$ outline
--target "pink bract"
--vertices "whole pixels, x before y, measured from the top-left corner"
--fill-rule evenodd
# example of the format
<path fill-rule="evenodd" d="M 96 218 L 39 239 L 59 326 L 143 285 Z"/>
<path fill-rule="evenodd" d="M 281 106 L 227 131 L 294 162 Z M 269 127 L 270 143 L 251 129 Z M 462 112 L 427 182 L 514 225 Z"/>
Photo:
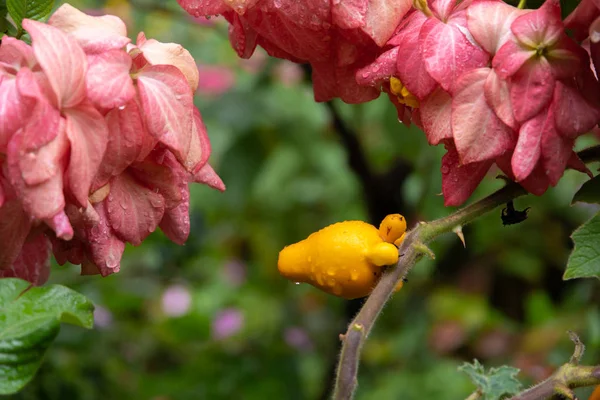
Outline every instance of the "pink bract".
<path fill-rule="evenodd" d="M 197 181 L 224 191 L 224 184 L 208 163 L 210 144 L 200 114 L 193 105 L 192 97 L 198 83 L 198 68 L 188 51 L 174 43 L 164 44 L 140 34 L 137 46 L 131 45 L 122 21 L 114 16 L 91 17 L 66 4 L 60 7 L 47 24 L 25 19 L 22 24 L 32 38 L 32 46 L 11 38 L 4 38 L 0 47 L 0 202 L 0 240 L 4 243 L 0 258 L 0 276 L 16 276 L 41 285 L 48 276 L 50 246 L 59 264 L 69 262 L 82 265 L 82 273 L 107 275 L 119 271 L 121 257 L 127 242 L 138 245 L 159 225 L 175 243 L 183 244 L 190 232 L 188 183 Z"/>

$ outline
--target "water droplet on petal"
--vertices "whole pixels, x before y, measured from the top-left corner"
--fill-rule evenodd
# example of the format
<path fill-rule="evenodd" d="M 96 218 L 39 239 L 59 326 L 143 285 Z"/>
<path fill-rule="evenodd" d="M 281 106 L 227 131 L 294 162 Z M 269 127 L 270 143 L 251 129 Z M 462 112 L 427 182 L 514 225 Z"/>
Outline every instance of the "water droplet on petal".
<path fill-rule="evenodd" d="M 445 165 L 442 165 L 441 170 L 442 174 L 444 174 L 444 175 L 449 173 L 449 167 Z"/>
<path fill-rule="evenodd" d="M 125 109 L 127 107 L 124 105 L 120 106 L 119 105 L 118 110 L 120 110 L 121 111 Z"/>
<path fill-rule="evenodd" d="M 359 277 L 359 275 L 357 271 L 353 270 L 350 275 L 350 279 L 353 281 L 357 281 Z"/>

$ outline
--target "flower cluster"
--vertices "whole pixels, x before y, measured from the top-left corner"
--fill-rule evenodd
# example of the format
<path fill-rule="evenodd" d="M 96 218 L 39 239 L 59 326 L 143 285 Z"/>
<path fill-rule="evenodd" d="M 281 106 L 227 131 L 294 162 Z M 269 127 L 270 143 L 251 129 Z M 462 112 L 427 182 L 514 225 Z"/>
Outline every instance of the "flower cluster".
<path fill-rule="evenodd" d="M 390 92 L 396 99 L 401 115 L 409 108 L 414 121 L 425 131 L 430 144 L 443 143 L 448 151 L 442 160 L 443 190 L 446 205 L 459 205 L 468 198 L 494 163 L 506 174 L 532 193 L 539 195 L 558 182 L 567 167 L 588 171 L 572 150 L 576 138 L 592 129 L 600 120 L 599 87 L 586 51 L 565 33 L 558 0 L 548 0 L 538 10 L 521 10 L 500 1 L 488 0 L 457 2 L 447 1 L 420 2 L 388 44 L 388 49 L 374 63 L 358 72 L 357 77 L 360 83 L 374 85 L 386 80 L 398 81 L 405 92 L 399 92 L 391 86 Z M 387 77 L 377 72 L 383 68 L 391 72 Z"/>
<path fill-rule="evenodd" d="M 180 0 L 180 5 L 193 14 L 224 14 L 231 24 L 231 42 L 241 56 L 249 56 L 257 42 L 274 56 L 312 64 L 315 99 L 322 102 L 336 96 L 347 102 L 371 101 L 381 91 L 386 92 L 398 110 L 399 119 L 416 124 L 424 130 L 431 145 L 443 143 L 448 150 L 442 161 L 443 189 L 446 205 L 459 205 L 468 198 L 494 164 L 532 193 L 539 195 L 558 182 L 567 167 L 589 172 L 573 151 L 574 139 L 596 127 L 600 119 L 600 90 L 595 72 L 591 69 L 588 48 L 596 67 L 600 61 L 600 8 L 597 0 L 584 0 L 563 24 L 559 0 L 548 0 L 538 10 L 522 10 L 498 0 L 417 0 L 413 2 L 380 0 L 328 1 L 258 0 Z M 574 30 L 577 41 L 590 37 L 581 44 L 566 35 L 565 26 Z"/>
<path fill-rule="evenodd" d="M 187 12 L 195 16 L 223 15 L 230 23 L 230 42 L 240 57 L 249 58 L 258 44 L 266 50 L 269 55 L 299 63 L 311 63 L 312 75 L 316 101 L 325 101 L 338 97 L 349 103 L 361 103 L 377 98 L 380 92 L 375 88 L 358 85 L 354 76 L 357 69 L 366 65 L 376 58 L 381 48 L 392 35 L 401 20 L 411 7 L 412 0 L 357 0 L 353 1 L 295 0 L 177 0 Z"/>
<path fill-rule="evenodd" d="M 50 251 L 61 264 L 68 262 L 82 265 L 82 273 L 107 275 L 118 271 L 126 241 L 137 246 L 158 227 L 174 242 L 182 244 L 187 238 L 190 228 L 188 182 L 201 182 L 223 191 L 223 183 L 207 162 L 210 152 L 210 144 L 199 113 L 193 105 L 193 93 L 199 84 L 198 68 L 188 51 L 176 44 L 158 42 L 139 34 L 135 46 L 127 36 L 124 23 L 115 16 L 91 17 L 68 5 L 62 5 L 46 24 L 30 20 L 23 20 L 23 26 L 32 39 L 32 46 L 6 36 L 0 46 L 0 243 L 0 276 L 17 276 L 38 284 L 47 279 Z"/>

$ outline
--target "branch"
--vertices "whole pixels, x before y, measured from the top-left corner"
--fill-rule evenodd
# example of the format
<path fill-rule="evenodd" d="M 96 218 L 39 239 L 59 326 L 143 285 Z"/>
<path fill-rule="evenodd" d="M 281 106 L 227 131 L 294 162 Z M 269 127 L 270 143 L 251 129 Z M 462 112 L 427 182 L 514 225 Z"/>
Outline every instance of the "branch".
<path fill-rule="evenodd" d="M 357 374 L 360 355 L 364 342 L 385 304 L 391 296 L 398 281 L 406 275 L 423 254 L 434 255 L 424 244 L 443 234 L 454 231 L 459 232 L 462 227 L 483 215 L 510 201 L 527 193 L 518 183 L 510 182 L 503 188 L 476 203 L 469 205 L 446 217 L 427 223 L 419 223 L 417 227 L 407 233 L 405 239 L 399 249 L 400 257 L 396 266 L 387 269 L 357 315 L 351 323 L 346 334 L 341 336 L 343 342 L 336 379 L 334 393 L 334 400 L 345 400 L 352 399 L 357 383 Z M 577 155 L 586 163 L 600 160 L 600 145 L 584 150 Z M 512 400 L 523 400 L 516 398 Z"/>
<path fill-rule="evenodd" d="M 334 400 L 344 400 L 352 398 L 356 385 L 359 356 L 364 340 L 368 335 L 384 305 L 391 296 L 398 281 L 403 278 L 422 255 L 429 252 L 425 244 L 440 235 L 449 232 L 468 223 L 513 199 L 527 193 L 521 186 L 515 183 L 510 183 L 493 194 L 446 217 L 427 223 L 421 223 L 415 228 L 408 232 L 399 250 L 401 256 L 396 266 L 387 270 L 351 324 L 343 340 L 342 350 L 339 363 L 334 395 Z M 361 326 L 361 330 L 352 329 L 357 326 Z"/>
<path fill-rule="evenodd" d="M 572 389 L 579 387 L 596 385 L 600 384 L 600 366 L 581 366 L 579 363 L 584 351 L 584 346 L 575 333 L 569 331 L 569 336 L 575 344 L 575 349 L 573 355 L 568 363 L 564 364 L 550 377 L 544 381 L 517 395 L 508 400 L 542 400 L 558 395 L 565 399 L 574 400 L 578 400 Z"/>

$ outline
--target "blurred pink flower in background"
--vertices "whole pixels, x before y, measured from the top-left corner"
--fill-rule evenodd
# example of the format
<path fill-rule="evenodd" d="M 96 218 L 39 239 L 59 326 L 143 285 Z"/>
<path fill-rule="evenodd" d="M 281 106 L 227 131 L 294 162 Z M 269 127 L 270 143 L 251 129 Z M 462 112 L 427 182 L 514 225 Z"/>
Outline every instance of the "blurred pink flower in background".
<path fill-rule="evenodd" d="M 300 65 L 287 60 L 283 60 L 275 66 L 273 71 L 274 77 L 280 82 L 286 86 L 293 86 L 299 84 L 302 80 L 304 76 L 304 73 Z"/>
<path fill-rule="evenodd" d="M 191 305 L 191 295 L 187 288 L 181 285 L 172 285 L 165 290 L 162 296 L 161 301 L 162 309 L 165 314 L 171 317 L 177 317 L 182 316 L 188 313 Z"/>
<path fill-rule="evenodd" d="M 285 329 L 284 334 L 284 340 L 289 346 L 294 348 L 300 351 L 309 351 L 313 349 L 313 344 L 305 330 L 299 327 L 290 327 Z"/>
<path fill-rule="evenodd" d="M 240 59 L 239 62 L 242 69 L 250 73 L 255 74 L 262 70 L 265 65 L 267 61 L 268 57 L 267 53 L 261 48 L 256 48 L 255 52 L 254 52 L 250 58 L 246 59 Z"/>
<path fill-rule="evenodd" d="M 243 284 L 246 280 L 247 268 L 245 263 L 238 259 L 230 259 L 223 267 L 222 272 L 224 276 L 225 280 L 233 286 L 239 286 Z"/>
<path fill-rule="evenodd" d="M 232 70 L 226 66 L 206 65 L 198 64 L 199 77 L 198 88 L 196 93 L 201 95 L 216 96 L 221 95 L 231 89 L 235 83 L 235 76 Z"/>
<path fill-rule="evenodd" d="M 113 322 L 113 315 L 109 310 L 104 307 L 99 305 L 95 305 L 94 314 L 93 312 L 94 320 L 94 325 L 99 328 L 104 329 L 111 327 Z"/>
<path fill-rule="evenodd" d="M 242 314 L 238 309 L 232 308 L 229 308 L 219 311 L 213 320 L 212 329 L 212 337 L 217 340 L 225 339 L 235 334 L 240 331 L 244 324 L 244 318 Z"/>

